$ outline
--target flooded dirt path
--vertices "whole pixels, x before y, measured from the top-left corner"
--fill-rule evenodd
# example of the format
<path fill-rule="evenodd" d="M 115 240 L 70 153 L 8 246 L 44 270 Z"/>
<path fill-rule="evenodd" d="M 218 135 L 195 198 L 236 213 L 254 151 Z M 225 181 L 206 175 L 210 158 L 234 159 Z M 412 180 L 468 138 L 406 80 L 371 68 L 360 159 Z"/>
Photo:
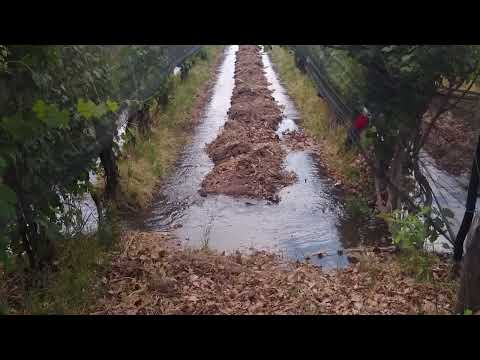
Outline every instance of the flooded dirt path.
<path fill-rule="evenodd" d="M 207 145 L 216 139 L 227 119 L 235 83 L 234 77 L 236 54 L 239 46 L 229 46 L 225 58 L 220 68 L 212 97 L 192 138 L 192 142 L 186 147 L 178 163 L 177 170 L 165 183 L 151 209 L 140 217 L 136 227 L 145 230 L 173 230 L 178 239 L 186 246 L 198 247 L 207 246 L 212 249 L 229 253 L 238 250 L 247 252 L 252 249 L 267 250 L 279 253 L 289 259 L 303 260 L 308 256 L 312 263 L 329 268 L 347 266 L 348 258 L 336 252 L 346 247 L 357 246 L 367 239 L 374 242 L 381 236 L 371 223 L 361 223 L 348 214 L 342 202 L 342 195 L 321 166 L 317 157 L 308 151 L 290 151 L 282 143 L 282 147 L 286 152 L 283 164 L 285 170 L 295 173 L 297 180 L 292 184 L 278 190 L 280 201 L 276 203 L 272 201 L 239 196 L 234 197 L 222 194 L 209 194 L 205 197 L 199 192 L 202 182 L 215 166 L 206 151 Z M 271 65 L 268 55 L 262 53 L 262 63 L 273 97 L 283 111 L 281 119 L 277 126 L 276 133 L 281 139 L 283 130 L 295 130 L 298 113 Z M 321 257 L 311 255 L 318 252 L 330 255 Z"/>
<path fill-rule="evenodd" d="M 296 181 L 296 174 L 285 169 L 283 165 L 286 152 L 276 131 L 283 117 L 282 112 L 270 89 L 264 70 L 264 65 L 260 48 L 253 45 L 243 45 L 238 52 L 235 67 L 235 84 L 227 120 L 222 131 L 216 139 L 207 146 L 207 152 L 215 165 L 211 172 L 207 175 L 202 183 L 202 192 L 205 196 L 209 194 L 222 194 L 234 196 L 245 196 L 257 199 L 262 199 L 279 202 L 278 190 Z"/>

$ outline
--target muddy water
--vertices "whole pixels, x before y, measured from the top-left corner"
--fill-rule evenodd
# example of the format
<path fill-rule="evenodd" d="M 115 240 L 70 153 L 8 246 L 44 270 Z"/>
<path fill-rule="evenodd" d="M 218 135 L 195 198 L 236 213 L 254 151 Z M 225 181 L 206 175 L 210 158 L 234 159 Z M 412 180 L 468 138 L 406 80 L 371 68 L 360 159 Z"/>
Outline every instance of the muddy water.
<path fill-rule="evenodd" d="M 340 199 L 340 195 L 313 155 L 306 151 L 293 151 L 288 153 L 285 163 L 286 168 L 295 172 L 299 179 L 296 183 L 283 189 L 279 193 L 281 200 L 278 204 L 246 198 L 234 198 L 223 195 L 210 195 L 202 198 L 198 193 L 202 180 L 214 166 L 205 151 L 205 145 L 215 139 L 226 120 L 234 85 L 235 54 L 239 46 L 231 46 L 226 51 L 226 57 L 220 69 L 212 97 L 195 132 L 191 143 L 184 151 L 176 171 L 163 187 L 153 206 L 136 225 L 145 230 L 159 230 L 174 229 L 177 236 L 186 246 L 198 247 L 207 246 L 212 249 L 228 252 L 237 250 L 246 251 L 257 249 L 275 251 L 290 259 L 304 260 L 308 256 L 313 263 L 327 267 L 340 267 L 348 264 L 347 258 L 336 253 L 347 246 L 356 246 L 365 238 L 374 238 L 380 235 L 366 224 L 361 227 L 345 211 Z M 287 129 L 294 129 L 298 114 L 271 66 L 268 56 L 263 54 L 265 71 L 275 98 L 284 110 L 284 118 L 278 129 L 278 134 Z M 309 255 L 319 252 L 330 254 L 321 258 Z"/>

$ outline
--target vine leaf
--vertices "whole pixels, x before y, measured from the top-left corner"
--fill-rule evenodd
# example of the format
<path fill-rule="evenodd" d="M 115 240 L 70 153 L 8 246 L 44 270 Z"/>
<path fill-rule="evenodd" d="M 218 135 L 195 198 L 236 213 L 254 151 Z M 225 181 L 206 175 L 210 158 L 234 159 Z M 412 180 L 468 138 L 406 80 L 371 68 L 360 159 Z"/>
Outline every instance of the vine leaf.
<path fill-rule="evenodd" d="M 80 98 L 77 103 L 77 110 L 84 118 L 88 120 L 92 118 L 94 115 L 96 110 L 96 106 L 91 100 L 85 101 L 84 99 Z"/>
<path fill-rule="evenodd" d="M 119 106 L 118 106 L 117 102 L 109 100 L 108 101 L 107 99 L 106 104 L 109 110 L 113 113 L 115 113 L 118 109 Z"/>

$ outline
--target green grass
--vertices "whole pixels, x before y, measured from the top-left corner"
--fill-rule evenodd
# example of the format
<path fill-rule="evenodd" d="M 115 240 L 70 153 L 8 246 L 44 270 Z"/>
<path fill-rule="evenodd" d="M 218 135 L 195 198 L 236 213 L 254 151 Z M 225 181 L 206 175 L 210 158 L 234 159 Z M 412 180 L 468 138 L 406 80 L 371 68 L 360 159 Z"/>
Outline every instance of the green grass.
<path fill-rule="evenodd" d="M 304 74 L 296 67 L 293 55 L 284 48 L 277 46 L 273 46 L 270 53 L 272 60 L 281 79 L 289 94 L 295 103 L 298 110 L 300 112 L 302 125 L 307 133 L 315 138 L 322 146 L 322 153 L 327 166 L 339 174 L 346 183 L 356 183 L 359 179 L 359 174 L 353 163 L 357 155 L 354 151 L 346 151 L 344 145 L 347 133 L 347 129 L 342 126 L 335 126 L 331 120 L 332 116 L 327 104 L 317 95 L 317 91 L 313 81 L 308 75 Z"/>
<path fill-rule="evenodd" d="M 364 217 L 369 215 L 371 211 L 370 207 L 368 205 L 367 201 L 361 197 L 357 196 L 349 196 L 346 198 L 345 205 L 348 213 L 355 217 Z"/>
<path fill-rule="evenodd" d="M 402 249 L 397 258 L 399 263 L 404 271 L 410 276 L 414 277 L 417 281 L 422 282 L 432 282 L 433 280 L 432 268 L 440 263 L 440 259 L 436 255 L 423 250 L 411 249 Z"/>
<path fill-rule="evenodd" d="M 56 248 L 57 255 L 54 264 L 54 268 L 41 270 L 41 282 L 32 282 L 33 278 L 39 280 L 38 274 L 29 274 L 24 272 L 26 264 L 18 259 L 9 270 L 0 277 L 0 294 L 4 295 L 0 305 L 0 314 L 86 314 L 90 313 L 101 294 L 102 290 L 94 287 L 95 281 L 103 269 L 102 265 L 107 262 L 112 250 L 117 246 L 118 230 L 115 226 L 106 226 L 92 236 L 80 235 L 74 238 L 58 241 Z"/>
<path fill-rule="evenodd" d="M 101 264 L 104 254 L 102 247 L 94 237 L 82 237 L 84 238 L 76 239 L 62 249 L 62 254 L 59 260 L 59 265 L 60 271 L 53 275 L 47 287 L 41 289 L 37 288 L 32 289 L 27 292 L 25 302 L 25 312 L 31 314 L 79 314 L 88 313 L 89 307 L 96 297 L 90 286 L 95 278 L 96 270 L 99 264 Z"/>
<path fill-rule="evenodd" d="M 192 111 L 196 102 L 196 95 L 203 91 L 207 82 L 214 74 L 214 67 L 223 47 L 219 46 L 206 46 L 207 59 L 198 59 L 190 71 L 186 80 L 182 81 L 177 76 L 173 80 L 173 96 L 168 104 L 164 109 L 153 105 L 152 112 L 155 116 L 151 135 L 146 138 L 136 136 L 136 143 L 126 144 L 124 151 L 124 156 L 119 160 L 120 185 L 122 192 L 122 197 L 121 201 L 134 208 L 143 208 L 149 205 L 156 187 L 165 176 L 169 174 L 173 167 L 180 151 L 188 140 L 192 121 Z"/>

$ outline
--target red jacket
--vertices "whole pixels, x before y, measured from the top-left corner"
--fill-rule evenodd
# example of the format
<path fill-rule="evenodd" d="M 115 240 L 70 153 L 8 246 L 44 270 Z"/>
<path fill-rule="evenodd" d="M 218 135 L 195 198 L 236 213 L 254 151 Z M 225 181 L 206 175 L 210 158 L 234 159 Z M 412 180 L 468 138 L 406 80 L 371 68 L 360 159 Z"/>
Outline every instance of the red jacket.
<path fill-rule="evenodd" d="M 355 129 L 360 130 L 364 129 L 368 124 L 368 117 L 362 114 L 358 116 L 355 121 L 354 124 Z"/>

